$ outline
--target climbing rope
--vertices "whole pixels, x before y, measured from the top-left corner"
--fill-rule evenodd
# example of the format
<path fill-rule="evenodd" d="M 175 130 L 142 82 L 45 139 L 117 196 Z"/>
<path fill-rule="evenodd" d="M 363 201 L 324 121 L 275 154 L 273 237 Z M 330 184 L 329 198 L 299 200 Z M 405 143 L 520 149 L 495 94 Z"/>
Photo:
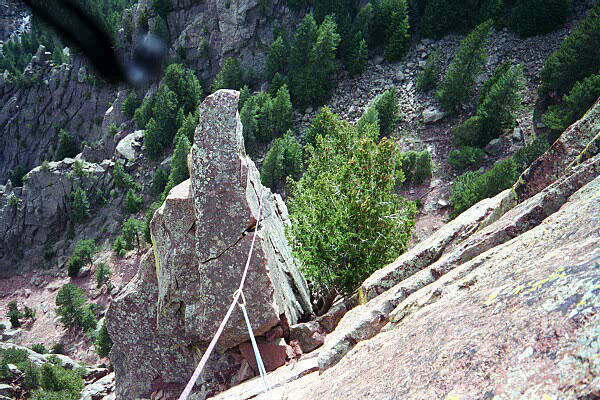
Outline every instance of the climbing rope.
<path fill-rule="evenodd" d="M 239 288 L 233 293 L 233 300 L 225 316 L 207 349 L 204 353 L 199 363 L 184 390 L 180 395 L 179 400 L 187 400 L 199 376 L 206 364 L 236 305 L 240 305 L 246 321 L 254 350 L 257 358 L 257 362 L 260 371 L 262 367 L 261 375 L 266 389 L 270 391 L 266 378 L 263 374 L 264 370 L 264 366 L 260 357 L 250 325 L 245 306 L 246 303 L 243 297 L 243 289 L 247 275 L 253 251 L 258 230 L 258 225 L 261 221 L 263 205 L 262 190 L 259 197 L 259 211 L 256 226 L 245 266 L 240 283 Z M 240 296 L 243 298 L 243 302 L 239 303 Z"/>

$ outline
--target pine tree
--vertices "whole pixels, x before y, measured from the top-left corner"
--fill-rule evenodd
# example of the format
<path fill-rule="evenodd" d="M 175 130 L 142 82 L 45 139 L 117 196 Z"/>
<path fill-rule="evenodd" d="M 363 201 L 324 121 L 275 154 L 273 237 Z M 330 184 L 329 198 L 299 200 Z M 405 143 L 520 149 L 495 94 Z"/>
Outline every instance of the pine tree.
<path fill-rule="evenodd" d="M 409 34 L 409 24 L 408 11 L 406 0 L 385 0 L 384 3 L 392 3 L 391 7 L 391 23 L 388 27 L 387 42 L 385 49 L 385 56 L 386 60 L 393 62 L 401 59 L 405 52 L 408 44 Z"/>
<path fill-rule="evenodd" d="M 59 161 L 65 158 L 71 158 L 76 156 L 80 152 L 77 142 L 71 134 L 62 128 L 59 132 L 58 147 L 56 155 L 56 160 Z"/>
<path fill-rule="evenodd" d="M 442 55 L 441 48 L 438 48 L 434 53 L 430 54 L 427 59 L 426 64 L 423 71 L 418 74 L 417 79 L 416 88 L 420 91 L 425 92 L 435 87 L 439 80 L 439 76 L 441 71 L 441 57 Z"/>
<path fill-rule="evenodd" d="M 394 88 L 385 92 L 376 98 L 374 102 L 374 106 L 377 110 L 379 127 L 381 136 L 389 136 L 393 133 L 395 126 L 399 119 L 399 108 L 398 103 L 397 90 Z"/>
<path fill-rule="evenodd" d="M 124 241 L 124 248 L 127 250 L 132 250 L 136 245 L 139 249 L 141 247 L 139 235 L 140 229 L 140 223 L 133 216 L 123 223 L 121 230 L 121 236 Z"/>
<path fill-rule="evenodd" d="M 288 131 L 283 137 L 275 139 L 265 158 L 261 171 L 261 183 L 275 191 L 280 183 L 287 177 L 297 178 L 302 170 L 302 148 L 292 133 Z"/>
<path fill-rule="evenodd" d="M 180 135 L 177 139 L 176 147 L 171 160 L 171 170 L 167 186 L 169 190 L 190 177 L 187 163 L 187 157 L 191 147 L 189 140 L 186 135 Z"/>
<path fill-rule="evenodd" d="M 142 102 L 141 106 L 140 106 L 135 110 L 133 119 L 139 129 L 146 129 L 148 123 L 152 116 L 152 111 L 154 104 L 153 98 L 146 97 Z"/>
<path fill-rule="evenodd" d="M 245 103 L 240 113 L 240 119 L 243 126 L 243 135 L 246 152 L 252 154 L 255 148 L 257 137 L 258 123 L 257 116 L 259 104 L 256 96 L 251 96 Z"/>
<path fill-rule="evenodd" d="M 94 240 L 82 240 L 78 242 L 72 254 L 67 263 L 68 275 L 72 278 L 76 277 L 82 267 L 88 264 L 92 264 L 92 256 L 96 253 L 97 249 Z"/>
<path fill-rule="evenodd" d="M 310 104 L 316 105 L 320 105 L 326 102 L 330 95 L 331 91 L 335 85 L 335 80 L 337 71 L 336 58 L 336 53 L 340 40 L 340 35 L 336 33 L 336 26 L 335 22 L 331 16 L 327 16 L 319 28 L 314 50 L 312 54 L 314 58 L 311 60 L 313 73 L 312 75 L 314 82 L 312 86 L 314 91 Z"/>
<path fill-rule="evenodd" d="M 277 72 L 285 76 L 287 69 L 287 61 L 289 54 L 289 44 L 283 35 L 279 35 L 272 45 L 265 62 L 264 73 L 264 78 L 269 82 Z"/>
<path fill-rule="evenodd" d="M 290 82 L 290 88 L 293 102 L 299 109 L 304 110 L 311 102 L 311 96 L 312 88 L 310 83 L 314 79 L 311 77 L 312 71 L 311 67 L 312 62 L 315 58 L 312 54 L 316 43 L 318 31 L 317 24 L 311 14 L 307 14 L 303 19 L 296 32 L 293 43 L 290 50 L 289 60 Z"/>
<path fill-rule="evenodd" d="M 230 57 L 225 60 L 223 67 L 215 77 L 212 86 L 212 92 L 215 92 L 220 89 L 232 89 L 237 90 L 241 88 L 243 84 L 243 71 L 239 60 Z"/>
<path fill-rule="evenodd" d="M 96 279 L 96 286 L 97 288 L 101 288 L 105 283 L 109 281 L 111 274 L 112 274 L 110 269 L 106 263 L 100 262 L 96 267 L 95 277 Z"/>
<path fill-rule="evenodd" d="M 177 130 L 176 138 L 182 135 L 187 137 L 189 142 L 193 143 L 194 139 L 195 131 L 198 124 L 197 114 L 189 113 L 184 119 L 178 131 Z"/>
<path fill-rule="evenodd" d="M 163 149 L 161 136 L 162 134 L 158 127 L 154 118 L 150 118 L 146 126 L 144 137 L 144 146 L 147 154 L 149 158 L 155 160 L 159 158 L 162 153 Z"/>
<path fill-rule="evenodd" d="M 289 79 L 285 76 L 277 72 L 273 77 L 269 85 L 269 94 L 273 96 L 275 96 L 277 92 L 281 87 L 285 85 L 289 88 Z"/>
<path fill-rule="evenodd" d="M 176 120 L 178 109 L 178 102 L 177 95 L 165 84 L 161 84 L 156 94 L 154 101 L 154 105 L 152 109 L 152 114 L 157 126 L 161 133 L 159 140 L 162 148 L 161 150 L 170 145 L 177 130 Z"/>
<path fill-rule="evenodd" d="M 107 357 L 109 354 L 113 344 L 113 342 L 110 337 L 108 331 L 106 327 L 106 323 L 103 323 L 99 331 L 94 343 L 97 354 L 101 357 Z"/>
<path fill-rule="evenodd" d="M 130 213 L 136 213 L 142 208 L 143 204 L 143 200 L 138 196 L 133 188 L 130 188 L 127 193 L 125 201 L 126 211 Z"/>
<path fill-rule="evenodd" d="M 510 28 L 522 36 L 531 36 L 548 33 L 560 27 L 564 22 L 571 8 L 571 0 L 516 0 L 512 12 L 510 23 Z"/>
<path fill-rule="evenodd" d="M 469 99 L 475 79 L 480 72 L 487 58 L 487 52 L 485 47 L 492 25 L 492 21 L 488 21 L 480 25 L 476 28 L 462 41 L 454 59 L 448 68 L 444 80 L 436 93 L 436 97 L 442 107 L 445 111 L 458 112 L 464 103 Z"/>
<path fill-rule="evenodd" d="M 318 136 L 324 137 L 333 134 L 339 125 L 340 123 L 340 119 L 338 115 L 333 113 L 326 105 L 325 107 L 321 108 L 311 123 L 305 134 L 305 143 L 311 145 L 315 145 L 317 141 Z"/>
<path fill-rule="evenodd" d="M 81 188 L 76 189 L 72 196 L 71 206 L 73 210 L 73 217 L 76 222 L 82 222 L 90 216 L 90 206 L 86 192 Z"/>
<path fill-rule="evenodd" d="M 373 106 L 369 106 L 365 111 L 359 120 L 356 125 L 357 132 L 361 135 L 367 134 L 369 132 L 375 131 L 379 138 L 380 133 L 379 122 L 379 118 L 377 109 Z"/>
<path fill-rule="evenodd" d="M 121 111 L 127 119 L 131 119 L 135 116 L 135 111 L 140 107 L 141 101 L 137 95 L 133 90 L 128 95 L 123 102 L 121 107 Z"/>
<path fill-rule="evenodd" d="M 59 317 L 62 324 L 69 329 L 80 325 L 83 318 L 83 309 L 87 298 L 83 290 L 71 284 L 65 284 L 58 292 L 56 298 L 56 312 Z"/>
<path fill-rule="evenodd" d="M 355 76 L 361 74 L 363 71 L 367 61 L 368 61 L 368 50 L 366 40 L 363 38 L 361 33 L 357 33 L 355 37 L 352 50 L 351 48 L 350 60 L 347 66 L 348 71 L 351 76 Z"/>
<path fill-rule="evenodd" d="M 183 113 L 186 114 L 194 112 L 203 94 L 201 85 L 194 72 L 180 64 L 171 64 L 166 68 L 163 81 L 175 94 L 178 100 L 178 106 L 183 108 Z"/>
<path fill-rule="evenodd" d="M 289 92 L 286 85 L 284 85 L 278 90 L 273 102 L 273 108 L 272 112 L 273 116 L 273 125 L 276 136 L 280 136 L 293 127 L 293 112 Z"/>

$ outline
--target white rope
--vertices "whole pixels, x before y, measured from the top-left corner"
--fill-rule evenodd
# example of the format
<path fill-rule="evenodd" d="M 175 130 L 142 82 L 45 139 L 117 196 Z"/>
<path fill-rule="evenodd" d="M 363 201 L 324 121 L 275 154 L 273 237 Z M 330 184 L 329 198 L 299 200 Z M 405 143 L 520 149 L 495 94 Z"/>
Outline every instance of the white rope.
<path fill-rule="evenodd" d="M 241 297 L 242 301 L 237 303 L 242 310 L 245 319 L 249 334 L 253 350 L 254 351 L 258 369 L 265 389 L 265 393 L 270 393 L 271 389 L 267 379 L 267 373 L 262 360 L 251 326 L 249 318 L 247 314 L 245 296 L 241 292 Z"/>
<path fill-rule="evenodd" d="M 187 400 L 200 374 L 204 368 L 208 360 L 234 309 L 242 292 L 246 278 L 258 230 L 258 225 L 261 219 L 263 206 L 262 191 L 261 191 L 259 199 L 259 209 L 258 216 L 251 245 L 239 287 L 234 294 L 233 300 L 226 314 L 215 335 L 211 341 L 208 347 L 184 390 L 180 395 L 179 400 Z"/>

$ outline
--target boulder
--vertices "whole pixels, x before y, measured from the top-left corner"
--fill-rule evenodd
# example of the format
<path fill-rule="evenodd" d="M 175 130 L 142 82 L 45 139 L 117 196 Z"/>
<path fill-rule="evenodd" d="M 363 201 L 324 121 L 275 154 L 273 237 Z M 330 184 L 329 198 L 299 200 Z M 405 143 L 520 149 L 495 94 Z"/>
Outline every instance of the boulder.
<path fill-rule="evenodd" d="M 200 109 L 201 121 L 190 156 L 191 178 L 173 188 L 151 220 L 152 249 L 140 260 L 137 275 L 119 294 L 109 307 L 106 318 L 106 325 L 113 342 L 110 358 L 115 371 L 116 399 L 147 397 L 159 391 L 176 397 L 191 375 L 196 364 L 213 337 L 227 310 L 240 281 L 252 240 L 256 238 L 244 291 L 247 308 L 255 336 L 279 337 L 287 328 L 312 311 L 306 283 L 299 273 L 284 235 L 284 227 L 289 223 L 286 206 L 280 198 L 261 185 L 258 170 L 244 152 L 242 128 L 237 111 L 238 91 L 219 91 L 205 100 Z M 245 355 L 250 366 L 256 361 L 247 354 L 248 331 L 240 311 L 233 313 L 198 383 L 204 390 L 196 395 L 199 400 L 247 376 L 240 372 Z M 287 347 L 259 340 L 265 351 L 266 362 L 272 370 L 287 361 Z M 263 203 L 259 221 L 259 202 Z"/>
<path fill-rule="evenodd" d="M 127 161 L 132 162 L 136 160 L 141 153 L 142 149 L 144 134 L 145 133 L 142 129 L 126 135 L 122 140 L 120 140 L 116 147 L 116 153 L 117 157 L 124 159 Z"/>
<path fill-rule="evenodd" d="M 200 108 L 201 119 L 191 151 L 191 183 L 194 201 L 196 244 L 196 254 L 202 289 L 198 294 L 198 300 L 187 312 L 195 314 L 195 319 L 189 318 L 190 328 L 207 341 L 213 336 L 228 308 L 232 297 L 239 284 L 253 238 L 256 237 L 244 291 L 255 335 L 259 337 L 278 324 L 293 324 L 312 311 L 307 286 L 291 255 L 291 250 L 285 238 L 284 229 L 289 222 L 286 207 L 279 195 L 274 195 L 260 183 L 260 175 L 252 160 L 245 154 L 241 124 L 237 110 L 239 92 L 222 90 L 206 98 Z M 219 342 L 220 348 L 229 348 L 246 341 L 247 331 L 241 313 L 234 313 Z M 256 231 L 254 230 L 260 213 L 261 217 Z"/>
<path fill-rule="evenodd" d="M 484 151 L 488 154 L 495 157 L 500 155 L 502 151 L 502 143 L 500 139 L 501 138 L 496 138 L 492 140 L 485 146 Z"/>
<path fill-rule="evenodd" d="M 93 383 L 84 387 L 82 391 L 80 399 L 83 400 L 102 400 L 106 396 L 110 394 L 114 391 L 115 380 L 115 376 L 114 372 L 107 375 Z"/>
<path fill-rule="evenodd" d="M 439 110 L 434 108 L 428 108 L 423 111 L 423 122 L 426 123 L 433 123 L 438 121 L 444 118 L 448 113 Z"/>

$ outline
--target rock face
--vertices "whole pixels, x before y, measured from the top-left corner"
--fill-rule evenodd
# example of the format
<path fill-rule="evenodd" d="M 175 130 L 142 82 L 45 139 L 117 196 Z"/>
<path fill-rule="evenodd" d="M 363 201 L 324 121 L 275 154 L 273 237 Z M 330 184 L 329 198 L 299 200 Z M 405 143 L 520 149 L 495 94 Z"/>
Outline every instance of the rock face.
<path fill-rule="evenodd" d="M 113 184 L 112 173 L 112 163 L 108 161 L 98 164 L 68 158 L 59 162 L 49 162 L 33 169 L 24 178 L 25 183 L 23 187 L 14 188 L 10 185 L 0 186 L 0 276 L 19 267 L 24 267 L 23 260 L 29 260 L 29 268 L 39 266 L 38 262 L 42 262 L 45 251 L 52 251 L 55 243 L 60 237 L 60 233 L 66 231 L 69 225 L 71 210 L 71 193 L 78 188 L 83 188 L 86 192 L 90 203 L 94 204 L 100 194 L 107 197 Z M 58 248 L 65 248 L 64 244 Z"/>
<path fill-rule="evenodd" d="M 192 166 L 191 171 L 196 219 L 196 253 L 203 282 L 196 315 L 204 317 L 194 321 L 195 329 L 203 336 L 212 337 L 218 326 L 239 283 L 254 234 L 258 235 L 250 263 L 245 294 L 247 302 L 251 305 L 255 335 L 261 335 L 285 319 L 290 324 L 294 324 L 304 315 L 311 312 L 308 290 L 304 280 L 295 266 L 283 231 L 287 222 L 287 210 L 280 196 L 271 194 L 270 190 L 261 185 L 259 173 L 251 159 L 245 155 L 241 124 L 237 113 L 238 91 L 219 91 L 206 99 L 200 109 L 201 121 L 195 135 L 195 141 L 191 151 Z M 226 347 L 242 342 L 247 335 L 241 315 L 237 314 L 222 335 L 221 345 Z M 261 202 L 262 214 L 257 233 L 252 233 L 258 219 Z"/>
<path fill-rule="evenodd" d="M 111 305 L 107 314 L 107 327 L 114 343 L 110 357 L 115 369 L 117 399 L 148 397 L 154 392 L 177 394 L 187 382 L 203 350 L 207 347 L 231 302 L 234 293 L 238 286 L 252 240 L 257 235 L 244 292 L 254 334 L 260 337 L 280 324 L 282 332 L 311 311 L 307 285 L 297 269 L 284 235 L 284 226 L 288 223 L 286 207 L 280 198 L 261 185 L 258 170 L 244 152 L 241 124 L 237 113 L 238 91 L 219 91 L 205 100 L 200 109 L 201 120 L 191 152 L 191 178 L 172 189 L 164 203 L 156 212 L 151 223 L 153 248 L 140 262 L 138 274 Z M 232 315 L 199 383 L 203 389 L 198 395 L 201 399 L 224 386 L 229 386 L 247 353 L 248 333 L 240 311 L 235 311 Z M 286 359 L 285 353 L 278 352 L 271 363 L 273 369 Z M 263 213 L 256 229 L 261 201 Z"/>
<path fill-rule="evenodd" d="M 113 101 L 116 91 L 113 87 L 94 84 L 93 77 L 86 72 L 85 65 L 75 56 L 70 65 L 54 66 L 46 49 L 41 46 L 25 71 L 25 76 L 33 81 L 30 85 L 22 85 L 9 81 L 0 80 L 0 183 L 5 183 L 8 172 L 19 166 L 29 169 L 39 165 L 45 160 L 53 160 L 57 147 L 59 129 L 65 129 L 81 141 L 85 140 L 90 143 L 94 143 L 103 137 L 101 126 L 109 101 Z M 112 149 L 108 149 L 107 156 L 112 155 Z M 86 79 L 78 81 L 78 74 Z"/>

